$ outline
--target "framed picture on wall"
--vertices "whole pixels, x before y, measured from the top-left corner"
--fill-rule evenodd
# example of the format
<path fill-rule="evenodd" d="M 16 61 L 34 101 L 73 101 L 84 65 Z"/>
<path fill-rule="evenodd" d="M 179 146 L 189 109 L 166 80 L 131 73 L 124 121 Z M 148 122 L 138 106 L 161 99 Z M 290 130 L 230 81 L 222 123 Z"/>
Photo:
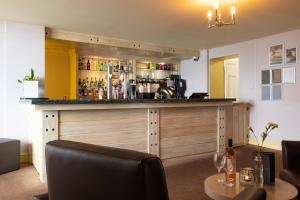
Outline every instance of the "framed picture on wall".
<path fill-rule="evenodd" d="M 261 83 L 262 85 L 269 84 L 270 84 L 271 80 L 270 75 L 270 70 L 262 70 L 261 73 Z"/>
<path fill-rule="evenodd" d="M 297 63 L 297 47 L 292 47 L 294 48 L 286 48 L 285 51 L 285 63 L 288 64 L 293 64 Z"/>
<path fill-rule="evenodd" d="M 272 99 L 275 100 L 282 100 L 282 87 L 279 83 L 279 85 L 272 85 Z"/>
<path fill-rule="evenodd" d="M 273 66 L 282 65 L 284 61 L 283 58 L 284 60 L 284 49 L 283 44 L 278 44 L 280 45 L 275 45 L 270 47 L 269 50 L 269 62 L 270 66 Z"/>
<path fill-rule="evenodd" d="M 296 68 L 294 67 L 285 67 L 287 68 L 283 68 L 283 83 L 290 84 L 295 84 L 296 82 Z"/>
<path fill-rule="evenodd" d="M 282 70 L 280 69 L 272 69 L 272 84 L 282 83 Z"/>
<path fill-rule="evenodd" d="M 261 100 L 265 101 L 266 100 L 270 100 L 271 98 L 271 96 L 270 87 L 271 89 L 270 85 L 264 85 L 266 86 L 262 86 L 261 89 Z"/>

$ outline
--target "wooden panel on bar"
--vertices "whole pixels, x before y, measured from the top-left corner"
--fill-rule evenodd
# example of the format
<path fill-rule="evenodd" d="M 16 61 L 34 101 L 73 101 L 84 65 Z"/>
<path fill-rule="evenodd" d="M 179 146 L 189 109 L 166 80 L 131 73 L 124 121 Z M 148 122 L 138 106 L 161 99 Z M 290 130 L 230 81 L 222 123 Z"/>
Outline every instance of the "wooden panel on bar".
<path fill-rule="evenodd" d="M 219 107 L 218 110 L 218 114 L 217 121 L 218 119 L 217 126 L 218 129 L 217 134 L 217 151 L 222 152 L 220 153 L 225 153 L 226 144 L 225 140 L 226 140 L 225 134 L 226 136 L 226 129 L 225 108 L 223 107 Z"/>
<path fill-rule="evenodd" d="M 45 149 L 46 143 L 48 143 L 50 141 L 57 140 L 58 138 L 58 111 L 42 111 L 42 146 L 41 144 L 42 150 L 41 148 L 42 155 L 45 155 Z M 42 182 L 46 182 L 47 178 L 46 173 L 46 169 L 45 158 L 46 157 L 42 156 L 41 163 L 42 170 L 43 172 L 40 178 Z"/>
<path fill-rule="evenodd" d="M 160 148 L 159 139 L 159 109 L 148 109 L 148 148 L 148 153 L 158 156 L 160 155 L 159 152 L 159 146 Z"/>
<path fill-rule="evenodd" d="M 233 140 L 233 145 L 235 146 L 239 146 L 243 145 L 248 144 L 248 127 L 250 122 L 249 121 L 249 112 L 250 104 L 246 103 L 234 103 L 233 106 L 226 107 L 226 138 L 232 138 Z"/>
<path fill-rule="evenodd" d="M 146 109 L 133 109 L 129 110 L 123 109 L 125 110 L 102 110 L 80 111 L 60 111 L 60 119 L 59 123 L 60 131 L 60 139 L 65 140 L 75 141 L 93 144 L 100 145 L 129 149 L 145 152 L 148 152 L 147 128 L 148 118 L 148 114 Z"/>
<path fill-rule="evenodd" d="M 206 108 L 180 108 L 160 109 L 160 157 L 163 159 L 176 157 L 190 155 L 199 154 L 216 150 L 217 142 L 216 132 L 217 132 L 217 107 L 208 107 Z"/>

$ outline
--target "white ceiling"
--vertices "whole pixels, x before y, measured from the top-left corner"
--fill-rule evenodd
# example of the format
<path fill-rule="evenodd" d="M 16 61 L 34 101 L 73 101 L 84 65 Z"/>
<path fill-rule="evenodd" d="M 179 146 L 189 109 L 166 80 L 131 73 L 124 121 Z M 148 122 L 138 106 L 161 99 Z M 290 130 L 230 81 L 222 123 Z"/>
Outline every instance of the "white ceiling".
<path fill-rule="evenodd" d="M 235 4 L 237 8 L 238 20 L 238 25 L 226 27 L 219 29 L 207 29 L 207 10 L 211 8 L 213 0 L 0 0 L 0 19 L 43 25 L 48 27 L 93 34 L 120 38 L 132 40 L 148 42 L 177 47 L 192 48 L 204 48 L 221 46 L 228 44 L 247 40 L 300 28 L 300 0 L 235 0 Z M 221 0 L 224 4 L 223 8 L 224 16 L 229 10 L 229 6 L 234 0 Z"/>

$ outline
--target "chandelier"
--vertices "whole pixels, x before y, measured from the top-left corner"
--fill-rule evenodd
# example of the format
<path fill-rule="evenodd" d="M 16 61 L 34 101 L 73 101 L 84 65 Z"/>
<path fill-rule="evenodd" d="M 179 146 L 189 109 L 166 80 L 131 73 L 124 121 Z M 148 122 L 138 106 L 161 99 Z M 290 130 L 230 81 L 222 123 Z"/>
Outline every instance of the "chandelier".
<path fill-rule="evenodd" d="M 232 25 L 236 24 L 236 9 L 233 5 L 230 10 L 231 17 L 231 21 L 229 22 L 224 22 L 221 17 L 220 5 L 219 0 L 218 0 L 214 2 L 214 7 L 215 17 L 216 18 L 212 19 L 213 11 L 211 10 L 208 11 L 208 28 L 219 27 L 221 27 L 225 25 Z"/>

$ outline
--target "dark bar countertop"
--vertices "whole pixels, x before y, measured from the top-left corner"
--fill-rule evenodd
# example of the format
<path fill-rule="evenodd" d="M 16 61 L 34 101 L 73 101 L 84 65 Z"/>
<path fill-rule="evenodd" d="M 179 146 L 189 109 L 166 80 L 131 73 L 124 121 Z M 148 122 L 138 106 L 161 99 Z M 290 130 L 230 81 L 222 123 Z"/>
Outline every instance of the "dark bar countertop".
<path fill-rule="evenodd" d="M 25 98 L 21 98 L 20 101 L 22 103 L 27 103 L 35 105 L 64 105 L 85 104 L 133 104 L 138 103 L 136 104 L 151 103 L 191 103 L 212 102 L 233 102 L 237 100 L 233 98 L 214 98 L 194 99 L 140 99 L 132 100 L 128 99 L 124 100 L 125 99 L 115 100 L 96 100 L 82 99 L 74 100 L 76 99 L 70 100 L 55 99 L 39 98 L 29 99 Z"/>

